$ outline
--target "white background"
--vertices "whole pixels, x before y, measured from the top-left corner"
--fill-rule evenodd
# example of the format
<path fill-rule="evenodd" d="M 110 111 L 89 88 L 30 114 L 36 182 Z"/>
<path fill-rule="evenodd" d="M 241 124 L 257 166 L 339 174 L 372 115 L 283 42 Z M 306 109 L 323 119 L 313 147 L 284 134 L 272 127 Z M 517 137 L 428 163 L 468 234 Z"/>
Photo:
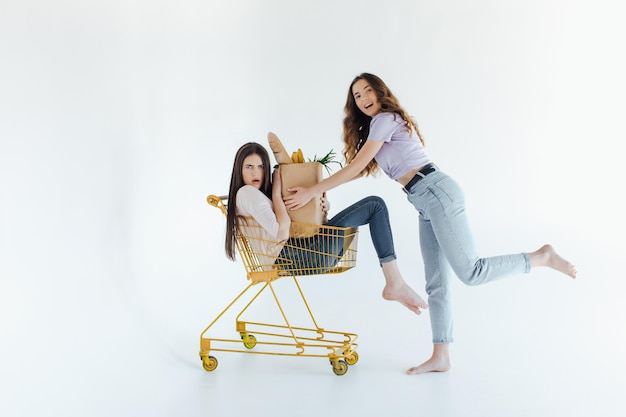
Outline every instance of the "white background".
<path fill-rule="evenodd" d="M 618 1 L 514 0 L 296 1 L 0 0 L 0 412 L 3 416 L 268 415 L 403 415 L 484 416 L 623 415 L 622 391 L 626 383 L 624 291 L 623 119 L 625 112 L 624 14 Z M 482 256 L 533 250 L 548 242 L 579 267 L 576 282 L 547 269 L 474 289 L 455 282 L 456 343 L 452 347 L 452 372 L 409 377 L 403 371 L 429 357 L 431 336 L 427 313 L 419 318 L 379 296 L 384 284 L 366 228 L 361 228 L 358 267 L 341 275 L 306 278 L 302 284 L 322 326 L 359 332 L 361 361 L 343 377 L 336 377 L 324 360 L 221 353 L 217 371 L 205 373 L 198 357 L 200 332 L 245 284 L 242 262 L 231 263 L 223 254 L 224 216 L 204 202 L 207 194 L 226 194 L 235 150 L 247 140 L 266 144 L 267 131 L 276 132 L 289 151 L 302 148 L 306 157 L 341 149 L 341 119 L 350 81 L 363 70 L 381 76 L 419 124 L 432 159 L 463 185 L 478 249 Z M 329 193 L 334 213 L 367 194 L 381 195 L 389 205 L 400 266 L 407 280 L 422 294 L 424 279 L 417 237 L 417 216 L 397 184 L 382 175 L 347 184 Z"/>

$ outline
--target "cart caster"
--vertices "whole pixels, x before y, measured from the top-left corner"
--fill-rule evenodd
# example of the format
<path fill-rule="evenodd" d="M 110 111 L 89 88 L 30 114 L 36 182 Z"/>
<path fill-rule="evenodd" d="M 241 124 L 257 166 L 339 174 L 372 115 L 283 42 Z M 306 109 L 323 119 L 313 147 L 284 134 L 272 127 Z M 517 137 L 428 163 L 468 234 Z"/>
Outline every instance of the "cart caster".
<path fill-rule="evenodd" d="M 339 376 L 346 374 L 348 370 L 348 366 L 345 360 L 337 360 L 336 362 L 332 364 L 333 370 L 334 373 Z"/>
<path fill-rule="evenodd" d="M 218 364 L 218 362 L 216 358 L 212 356 L 203 356 L 202 359 L 203 367 L 206 371 L 210 372 L 216 369 Z"/>
<path fill-rule="evenodd" d="M 358 353 L 355 351 L 353 351 L 345 355 L 344 358 L 345 362 L 349 365 L 354 365 L 358 362 L 359 358 Z"/>
<path fill-rule="evenodd" d="M 244 346 L 248 349 L 251 349 L 255 347 L 257 343 L 256 338 L 254 335 L 247 334 L 243 334 L 242 333 L 241 338 L 243 341 Z"/>

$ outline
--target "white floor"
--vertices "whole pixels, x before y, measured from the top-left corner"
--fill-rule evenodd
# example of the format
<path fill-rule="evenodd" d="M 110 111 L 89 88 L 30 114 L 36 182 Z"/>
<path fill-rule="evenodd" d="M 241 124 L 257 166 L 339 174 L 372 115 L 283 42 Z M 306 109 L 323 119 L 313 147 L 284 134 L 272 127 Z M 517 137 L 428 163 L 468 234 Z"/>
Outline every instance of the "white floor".
<path fill-rule="evenodd" d="M 198 356 L 200 332 L 235 292 L 201 290 L 189 295 L 189 303 L 163 303 L 161 309 L 123 297 L 113 289 L 100 288 L 85 302 L 86 292 L 80 294 L 81 301 L 58 288 L 31 318 L 26 327 L 9 329 L 10 340 L 3 339 L 0 416 L 242 416 L 246 415 L 355 416 L 623 416 L 626 409 L 623 398 L 626 364 L 623 356 L 624 326 L 621 306 L 613 303 L 622 297 L 609 291 L 609 281 L 601 280 L 592 285 L 588 276 L 573 282 L 548 271 L 539 271 L 526 279 L 508 280 L 477 288 L 456 286 L 456 341 L 453 345 L 453 368 L 449 373 L 408 376 L 403 372 L 430 354 L 428 314 L 417 318 L 398 304 L 381 300 L 379 275 L 369 276 L 366 267 L 357 268 L 339 276 L 305 278 L 303 286 L 321 327 L 358 332 L 360 361 L 343 376 L 334 375 L 327 360 L 315 358 L 281 357 L 216 352 L 220 366 L 211 373 L 204 371 Z M 223 327 L 227 337 L 236 337 L 228 318 Z M 528 299 L 540 281 L 545 290 Z M 233 280 L 232 288 L 242 288 L 243 279 Z M 269 313 L 270 309 L 260 302 L 259 314 Z M 276 284 L 287 289 L 286 279 Z M 296 306 L 287 299 L 286 307 Z"/>

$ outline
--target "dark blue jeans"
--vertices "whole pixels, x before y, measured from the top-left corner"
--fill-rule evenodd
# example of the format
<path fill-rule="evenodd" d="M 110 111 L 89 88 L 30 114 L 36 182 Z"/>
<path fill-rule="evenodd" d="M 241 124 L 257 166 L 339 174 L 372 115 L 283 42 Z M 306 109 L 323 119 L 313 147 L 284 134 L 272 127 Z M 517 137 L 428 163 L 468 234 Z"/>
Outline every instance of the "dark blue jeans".
<path fill-rule="evenodd" d="M 369 196 L 351 205 L 334 216 L 326 225 L 338 227 L 356 227 L 368 224 L 370 229 L 370 235 L 381 265 L 396 259 L 392 233 L 389 220 L 389 216 L 386 204 L 379 196 Z M 332 236 L 323 233 L 306 238 L 291 238 L 287 241 L 276 262 L 278 264 L 290 264 L 289 269 L 301 269 L 309 272 L 305 274 L 317 274 L 328 268 L 336 265 L 342 255 L 343 245 L 342 231 L 335 231 L 336 235 Z"/>

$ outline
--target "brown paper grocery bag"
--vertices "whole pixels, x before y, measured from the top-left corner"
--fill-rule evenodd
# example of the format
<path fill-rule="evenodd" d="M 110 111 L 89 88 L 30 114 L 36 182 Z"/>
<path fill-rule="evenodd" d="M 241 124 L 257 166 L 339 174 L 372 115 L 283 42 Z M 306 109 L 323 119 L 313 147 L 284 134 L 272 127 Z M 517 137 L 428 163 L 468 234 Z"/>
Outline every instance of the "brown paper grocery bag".
<path fill-rule="evenodd" d="M 285 197 L 294 193 L 287 191 L 287 189 L 296 186 L 309 187 L 314 185 L 323 179 L 322 164 L 318 162 L 308 162 L 304 163 L 281 164 L 280 168 L 282 184 L 282 193 Z M 320 203 L 321 194 L 315 196 L 305 205 L 299 209 L 288 212 L 292 222 L 307 223 L 314 225 L 319 225 L 323 224 L 324 214 L 321 208 Z M 298 238 L 317 233 L 317 228 L 313 226 L 304 232 L 299 234 Z"/>

